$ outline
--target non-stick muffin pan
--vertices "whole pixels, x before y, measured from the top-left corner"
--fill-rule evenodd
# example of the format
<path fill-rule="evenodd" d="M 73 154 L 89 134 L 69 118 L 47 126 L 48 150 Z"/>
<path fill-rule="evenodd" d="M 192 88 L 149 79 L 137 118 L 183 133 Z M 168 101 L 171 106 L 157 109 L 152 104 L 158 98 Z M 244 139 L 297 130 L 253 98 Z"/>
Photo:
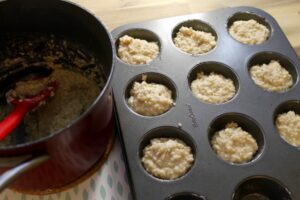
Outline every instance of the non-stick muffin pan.
<path fill-rule="evenodd" d="M 112 33 L 117 50 L 119 45 L 119 38 L 125 35 L 156 42 L 159 46 L 160 51 L 157 57 L 147 64 L 137 65 L 127 64 L 116 57 L 113 91 L 121 132 L 121 138 L 131 180 L 134 197 L 139 200 L 180 200 L 184 199 L 201 200 L 251 200 L 255 199 L 264 200 L 300 200 L 300 149 L 289 144 L 278 134 L 275 124 L 277 115 L 290 110 L 300 113 L 300 86 L 299 79 L 300 61 L 281 29 L 273 17 L 261 10 L 249 7 L 237 7 L 235 8 L 226 8 L 212 12 L 195 14 L 139 23 L 126 25 L 116 28 Z M 173 180 L 166 180 L 153 176 L 145 170 L 141 161 L 143 154 L 143 150 L 149 143 L 151 138 L 167 137 L 178 138 L 190 146 L 194 157 L 194 161 L 190 169 L 182 176 Z M 242 164 L 235 164 L 222 160 L 214 151 L 211 144 L 212 135 L 231 121 L 238 123 L 243 129 L 251 134 L 257 143 L 257 152 L 250 161 Z M 138 114 L 130 108 L 127 102 L 130 95 L 130 90 L 134 81 L 140 82 L 147 74 L 147 82 L 151 82 L 163 84 L 171 90 L 174 104 L 168 111 L 157 116 L 145 116 Z M 196 72 L 202 70 L 207 73 L 216 72 L 233 81 L 237 93 L 227 102 L 218 104 L 206 103 L 196 98 L 192 92 L 190 85 L 196 76 Z M 292 76 L 293 84 L 288 90 L 280 92 L 269 92 L 256 85 L 250 76 L 250 67 L 257 64 L 267 63 L 271 60 L 278 60 Z M 180 50 L 173 44 L 173 39 L 179 29 L 182 25 L 212 33 L 216 39 L 216 46 L 209 52 L 199 55 L 191 55 Z M 268 28 L 270 32 L 267 41 L 257 45 L 249 45 L 238 42 L 229 34 L 228 29 L 234 21 L 254 19 Z"/>

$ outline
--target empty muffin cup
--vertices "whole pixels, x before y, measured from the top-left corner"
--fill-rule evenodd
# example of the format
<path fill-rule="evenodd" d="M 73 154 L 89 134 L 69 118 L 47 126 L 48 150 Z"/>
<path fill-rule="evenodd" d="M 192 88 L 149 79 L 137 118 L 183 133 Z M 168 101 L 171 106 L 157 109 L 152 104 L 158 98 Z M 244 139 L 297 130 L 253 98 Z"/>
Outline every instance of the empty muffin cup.
<path fill-rule="evenodd" d="M 234 194 L 233 195 L 233 200 L 292 200 L 289 190 L 278 181 L 274 179 L 269 177 L 260 176 L 256 176 L 247 179 L 242 182 L 237 188 Z"/>
<path fill-rule="evenodd" d="M 193 193 L 185 192 L 183 193 L 179 193 L 171 196 L 166 199 L 167 200 L 207 200 L 204 196 Z"/>

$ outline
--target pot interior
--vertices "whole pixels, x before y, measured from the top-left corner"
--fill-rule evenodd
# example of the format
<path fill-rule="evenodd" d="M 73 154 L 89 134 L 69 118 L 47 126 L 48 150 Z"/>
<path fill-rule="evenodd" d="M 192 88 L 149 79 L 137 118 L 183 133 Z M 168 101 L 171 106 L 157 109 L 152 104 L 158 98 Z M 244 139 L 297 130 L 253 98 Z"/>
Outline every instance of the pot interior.
<path fill-rule="evenodd" d="M 108 87 L 111 78 L 114 54 L 111 38 L 104 26 L 95 17 L 76 5 L 64 1 L 54 0 L 29 0 L 25 1 L 21 0 L 16 0 L 12 1 L 4 1 L 0 2 L 0 16 L 1 20 L 0 47 L 1 51 L 0 56 L 0 74 L 5 75 L 7 66 L 15 68 L 19 65 L 34 65 L 40 63 L 47 63 L 49 60 L 49 54 L 56 56 L 56 52 L 60 52 L 64 56 L 58 56 L 54 59 L 50 58 L 51 62 L 61 65 L 65 68 L 77 71 L 89 78 L 93 78 L 97 83 L 100 89 L 98 94 L 88 108 L 82 111 L 81 115 L 73 119 L 68 125 L 76 122 L 76 120 L 86 114 L 95 104 L 95 102 L 101 100 L 101 96 Z M 10 139 L 6 142 L 0 142 L 0 148 L 11 148 L 17 145 L 29 144 L 40 140 L 47 137 L 50 134 L 40 135 L 33 138 L 27 138 L 24 123 L 22 123 L 14 130 Z M 0 107 L 7 104 L 3 95 L 0 99 Z M 58 129 L 52 133 L 59 133 L 63 128 Z M 7 63 L 7 58 L 13 61 Z"/>

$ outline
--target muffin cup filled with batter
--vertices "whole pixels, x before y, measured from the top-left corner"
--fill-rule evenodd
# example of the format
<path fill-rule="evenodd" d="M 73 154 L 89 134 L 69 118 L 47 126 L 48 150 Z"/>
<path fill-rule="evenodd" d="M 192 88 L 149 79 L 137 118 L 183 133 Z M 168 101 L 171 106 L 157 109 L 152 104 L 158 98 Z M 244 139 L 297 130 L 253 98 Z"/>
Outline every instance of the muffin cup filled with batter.
<path fill-rule="evenodd" d="M 282 55 L 278 53 L 274 52 L 262 52 L 253 56 L 250 60 L 248 64 L 249 75 L 255 84 L 262 89 L 271 92 L 285 92 L 289 90 L 294 84 L 297 80 L 297 72 L 294 66 L 289 59 Z"/>
<path fill-rule="evenodd" d="M 279 105 L 274 114 L 274 125 L 277 132 L 285 142 L 286 142 L 290 145 L 299 149 L 300 149 L 300 101 L 298 100 L 291 100 L 293 101 L 288 101 L 283 103 Z"/>
<path fill-rule="evenodd" d="M 217 104 L 225 103 L 229 101 L 234 97 L 238 90 L 239 86 L 237 77 L 233 71 L 228 67 L 222 63 L 214 62 L 205 62 L 200 64 L 193 68 L 188 77 L 188 81 L 191 91 L 196 98 L 204 103 Z"/>
<path fill-rule="evenodd" d="M 173 180 L 183 176 L 190 170 L 193 165 L 195 161 L 195 148 L 193 143 L 190 137 L 185 132 L 180 129 L 173 127 L 159 127 L 152 130 L 146 134 L 140 146 L 140 153 L 139 151 L 142 166 L 149 174 L 157 178 L 165 180 Z"/>
<path fill-rule="evenodd" d="M 261 44 L 268 40 L 271 34 L 271 29 L 269 25 L 265 20 L 265 19 L 257 15 L 250 13 L 237 13 L 231 17 L 228 22 L 227 26 L 229 34 L 232 38 L 241 43 L 251 45 L 256 45 Z"/>
<path fill-rule="evenodd" d="M 174 85 L 171 80 L 164 75 L 156 73 L 147 73 L 145 74 L 141 74 L 137 76 L 128 84 L 125 95 L 125 99 L 129 108 L 134 112 L 143 116 L 157 116 L 165 113 L 169 110 L 175 105 L 176 95 L 176 90 Z"/>
<path fill-rule="evenodd" d="M 214 152 L 216 153 L 218 157 L 226 162 L 234 164 L 243 164 L 252 161 L 258 157 L 262 151 L 264 143 L 264 138 L 262 132 L 257 124 L 254 120 L 249 117 L 242 114 L 236 113 L 227 113 L 229 114 L 224 114 L 215 119 L 210 126 L 209 133 L 209 141 Z"/>
<path fill-rule="evenodd" d="M 160 52 L 160 43 L 157 35 L 152 32 L 149 31 L 144 29 L 132 29 L 122 33 L 116 42 L 116 47 L 118 58 L 122 61 L 128 64 L 132 65 L 137 66 L 150 63 L 152 61 L 156 58 L 157 58 Z"/>
<path fill-rule="evenodd" d="M 209 25 L 201 21 L 197 20 L 188 20 L 188 21 L 181 23 L 175 27 L 174 31 L 173 29 L 172 37 L 174 45 L 180 50 L 184 52 L 195 56 L 207 53 L 211 51 L 216 47 L 217 43 L 217 35 L 214 29 Z"/>

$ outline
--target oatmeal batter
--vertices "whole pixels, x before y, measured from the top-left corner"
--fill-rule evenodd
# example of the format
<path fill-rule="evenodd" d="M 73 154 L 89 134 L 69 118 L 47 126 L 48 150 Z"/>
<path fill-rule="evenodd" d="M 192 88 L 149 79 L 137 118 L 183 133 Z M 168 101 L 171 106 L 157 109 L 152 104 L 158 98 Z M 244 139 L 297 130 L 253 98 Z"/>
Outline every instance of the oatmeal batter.
<path fill-rule="evenodd" d="M 283 139 L 290 144 L 298 148 L 300 148 L 300 115 L 297 114 L 293 111 L 288 111 L 287 113 L 283 113 L 277 116 L 276 123 L 276 127 L 278 132 Z"/>
<path fill-rule="evenodd" d="M 251 160 L 257 151 L 258 150 L 258 146 L 256 141 L 251 134 L 245 131 L 234 122 L 226 124 L 225 129 L 216 132 L 213 136 L 211 142 L 213 148 L 217 155 L 224 160 L 229 162 L 238 164 L 245 163 Z"/>
<path fill-rule="evenodd" d="M 198 99 L 207 103 L 211 103 L 215 104 L 222 103 L 229 101 L 235 94 L 236 90 L 234 84 L 232 80 L 228 78 L 225 78 L 223 75 L 212 72 L 208 75 L 206 75 L 202 72 L 198 72 L 200 73 L 197 73 L 197 79 L 193 80 L 191 84 L 191 89 L 193 93 Z"/>
<path fill-rule="evenodd" d="M 229 29 L 229 32 L 232 37 L 238 41 L 242 43 L 251 45 L 260 44 L 267 40 L 269 36 L 270 32 L 268 28 L 264 25 L 260 24 L 255 20 L 251 19 L 246 21 L 241 20 L 237 21 L 234 22 Z"/>
<path fill-rule="evenodd" d="M 151 140 L 149 145 L 144 148 L 143 152 L 142 163 L 145 169 L 151 174 L 156 177 L 163 179 L 170 180 L 175 179 L 185 174 L 189 170 L 192 165 L 194 161 L 193 155 L 190 147 L 186 145 L 183 141 L 175 138 L 156 138 Z"/>
<path fill-rule="evenodd" d="M 293 84 L 293 80 L 291 75 L 285 68 L 281 66 L 279 62 L 271 59 L 270 63 L 266 64 L 252 66 L 250 69 L 250 75 L 254 82 L 259 86 L 264 89 L 268 91 L 277 92 L 282 92 L 288 90 Z"/>
<path fill-rule="evenodd" d="M 140 82 L 142 83 L 136 82 L 134 82 L 131 90 L 130 91 L 130 95 L 131 95 L 128 100 L 128 105 L 136 112 L 142 115 L 149 116 L 154 116 L 159 115 L 165 112 L 171 108 L 173 104 L 172 93 L 167 87 L 161 84 L 152 83 L 148 83 L 145 81 Z"/>
<path fill-rule="evenodd" d="M 185 52 L 193 55 L 197 55 L 209 52 L 210 51 L 216 46 L 216 38 L 211 33 L 200 31 L 195 30 L 191 27 L 184 27 L 184 26 L 179 29 L 179 32 L 176 33 L 176 37 L 174 38 L 174 42 L 175 46 Z"/>
<path fill-rule="evenodd" d="M 127 35 L 123 36 L 124 37 L 119 38 L 118 57 L 123 61 L 126 63 L 136 65 L 149 63 L 151 61 L 155 58 L 156 58 L 159 52 L 159 47 L 157 43 L 158 42 L 149 42 L 145 40 L 134 38 Z"/>

